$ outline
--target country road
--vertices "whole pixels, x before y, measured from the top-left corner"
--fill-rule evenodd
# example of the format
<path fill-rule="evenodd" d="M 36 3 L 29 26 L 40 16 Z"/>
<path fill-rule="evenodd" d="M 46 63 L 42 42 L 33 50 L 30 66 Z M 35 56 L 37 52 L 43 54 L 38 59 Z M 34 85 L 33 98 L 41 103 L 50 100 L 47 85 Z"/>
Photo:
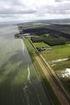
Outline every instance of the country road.
<path fill-rule="evenodd" d="M 14 34 L 19 31 L 18 30 L 16 26 L 12 26 L 8 27 L 0 27 L 0 105 L 55 105 L 53 104 L 49 101 L 49 97 L 48 96 L 49 94 L 47 89 L 47 95 L 46 95 L 43 87 L 41 82 L 41 78 L 38 75 L 33 65 L 30 57 L 22 39 L 15 39 Z"/>
<path fill-rule="evenodd" d="M 36 56 L 35 58 L 39 64 L 42 69 L 42 71 L 44 74 L 46 78 L 49 82 L 55 94 L 58 98 L 61 104 L 62 105 L 70 105 L 70 101 L 67 97 L 60 85 L 59 82 L 58 80 L 57 82 L 57 80 L 54 76 L 50 69 L 51 69 L 49 65 L 50 64 L 47 64 L 45 60 L 41 54 L 39 55 L 41 56 Z"/>
<path fill-rule="evenodd" d="M 28 40 L 32 46 L 36 53 L 36 54 L 35 58 L 42 70 L 42 72 L 46 78 L 46 80 L 48 80 L 53 90 L 59 101 L 61 105 L 70 105 L 70 97 L 69 96 L 62 85 L 61 81 L 59 79 L 56 75 L 54 71 L 45 59 L 41 53 L 39 53 L 39 52 L 34 45 L 31 40 L 28 39 Z"/>

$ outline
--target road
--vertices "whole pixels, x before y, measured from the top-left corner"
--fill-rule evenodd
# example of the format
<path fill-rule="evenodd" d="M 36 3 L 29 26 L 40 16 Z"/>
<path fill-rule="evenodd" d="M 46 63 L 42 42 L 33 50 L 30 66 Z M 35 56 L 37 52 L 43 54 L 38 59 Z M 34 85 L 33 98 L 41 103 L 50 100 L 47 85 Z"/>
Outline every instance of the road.
<path fill-rule="evenodd" d="M 52 68 L 51 67 L 45 59 L 42 54 L 38 52 L 38 51 L 32 42 L 29 40 L 29 41 L 35 50 L 37 55 L 36 57 L 35 55 L 35 58 L 42 70 L 42 72 L 46 78 L 46 80 L 48 80 L 55 94 L 59 100 L 60 104 L 63 105 L 70 105 L 70 97 L 69 96 L 62 85 L 61 81 L 59 79 Z"/>
<path fill-rule="evenodd" d="M 0 105 L 52 105 L 50 101 L 49 100 L 48 94 L 49 96 L 48 89 L 47 91 L 47 95 L 46 95 L 43 87 L 41 82 L 41 78 L 40 78 L 35 70 L 35 69 L 32 63 L 31 59 L 25 46 L 22 40 L 20 39 L 15 39 L 14 34 L 19 31 L 18 30 L 16 26 L 10 26 L 6 27 L 0 27 Z"/>
<path fill-rule="evenodd" d="M 48 63 L 47 63 L 42 55 L 43 54 L 38 54 L 41 56 L 36 56 L 35 58 L 39 64 L 42 69 L 43 72 L 46 78 L 49 82 L 54 92 L 58 98 L 61 104 L 62 105 L 70 105 L 70 101 L 68 97 L 66 96 L 65 92 L 59 83 L 59 80 L 58 82 L 57 77 L 56 79 L 53 71 L 51 71 L 51 68 Z"/>

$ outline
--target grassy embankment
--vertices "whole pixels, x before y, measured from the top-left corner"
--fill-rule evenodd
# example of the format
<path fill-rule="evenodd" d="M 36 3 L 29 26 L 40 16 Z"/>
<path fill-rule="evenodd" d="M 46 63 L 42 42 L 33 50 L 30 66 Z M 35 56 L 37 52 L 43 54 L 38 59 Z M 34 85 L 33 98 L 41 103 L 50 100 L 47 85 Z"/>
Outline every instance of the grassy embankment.
<path fill-rule="evenodd" d="M 28 50 L 29 53 L 33 62 L 33 64 L 35 68 L 37 73 L 38 73 L 39 76 L 40 76 L 42 83 L 42 84 L 46 94 L 47 94 L 47 90 L 48 90 L 49 96 L 51 96 L 49 97 L 51 99 L 50 101 L 51 101 L 51 103 L 53 102 L 53 104 L 50 105 L 60 105 L 59 101 L 58 100 L 57 97 L 55 95 L 47 79 L 47 81 L 37 61 L 35 60 L 35 58 L 33 57 L 37 56 L 35 52 L 35 50 L 33 47 L 30 43 L 31 40 L 28 38 L 28 39 L 25 38 L 24 40 L 24 42 Z M 46 45 L 44 43 L 40 44 L 42 46 Z M 51 98 L 50 97 L 51 97 Z"/>

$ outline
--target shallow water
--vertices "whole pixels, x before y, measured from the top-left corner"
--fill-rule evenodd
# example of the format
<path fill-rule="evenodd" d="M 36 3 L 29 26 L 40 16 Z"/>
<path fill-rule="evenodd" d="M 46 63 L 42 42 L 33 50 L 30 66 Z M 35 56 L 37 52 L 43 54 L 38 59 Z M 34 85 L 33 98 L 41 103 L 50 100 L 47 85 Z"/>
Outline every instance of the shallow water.
<path fill-rule="evenodd" d="M 16 32 L 17 34 L 18 30 L 17 26 L 11 26 L 9 27 L 0 27 L 0 105 L 46 105 L 46 102 L 49 105 L 50 105 L 49 99 L 48 98 L 48 94 L 46 97 L 46 95 L 43 88 L 41 81 L 33 65 L 30 57 L 26 48 L 22 39 L 16 39 L 14 36 Z"/>

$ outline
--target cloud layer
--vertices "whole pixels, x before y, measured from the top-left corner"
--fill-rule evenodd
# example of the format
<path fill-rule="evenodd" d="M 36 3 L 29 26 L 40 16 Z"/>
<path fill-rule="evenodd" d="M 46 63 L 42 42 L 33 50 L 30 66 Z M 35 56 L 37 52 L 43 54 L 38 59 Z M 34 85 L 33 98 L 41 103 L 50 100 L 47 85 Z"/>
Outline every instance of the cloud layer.
<path fill-rule="evenodd" d="M 7 21 L 11 21 L 15 20 L 13 21 L 19 20 L 28 21 L 40 19 L 49 19 L 54 18 L 52 19 L 59 18 L 70 18 L 70 0 L 0 0 L 0 21 L 2 22 Z"/>

